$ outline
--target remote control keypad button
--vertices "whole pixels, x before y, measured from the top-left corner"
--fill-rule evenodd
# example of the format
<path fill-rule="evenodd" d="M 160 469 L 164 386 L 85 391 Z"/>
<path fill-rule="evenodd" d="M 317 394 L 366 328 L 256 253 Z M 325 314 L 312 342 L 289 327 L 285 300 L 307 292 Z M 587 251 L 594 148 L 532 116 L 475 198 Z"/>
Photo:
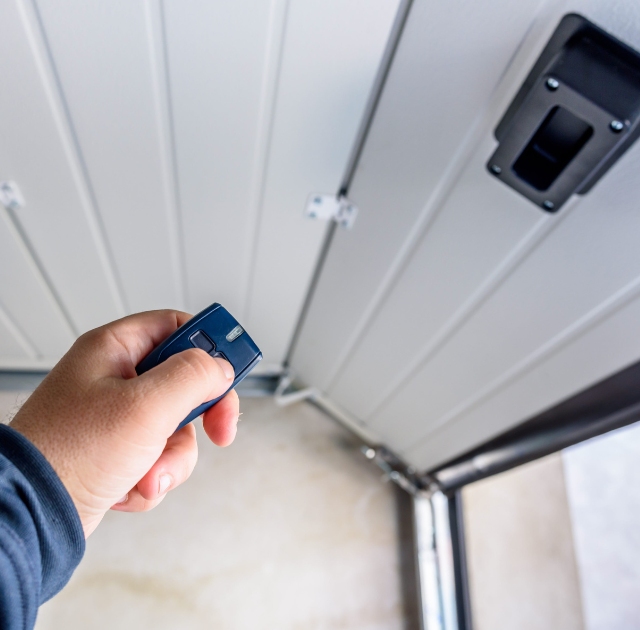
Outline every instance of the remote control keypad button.
<path fill-rule="evenodd" d="M 194 346 L 203 350 L 208 353 L 212 353 L 215 349 L 215 344 L 202 330 L 198 330 L 189 337 L 190 341 Z"/>

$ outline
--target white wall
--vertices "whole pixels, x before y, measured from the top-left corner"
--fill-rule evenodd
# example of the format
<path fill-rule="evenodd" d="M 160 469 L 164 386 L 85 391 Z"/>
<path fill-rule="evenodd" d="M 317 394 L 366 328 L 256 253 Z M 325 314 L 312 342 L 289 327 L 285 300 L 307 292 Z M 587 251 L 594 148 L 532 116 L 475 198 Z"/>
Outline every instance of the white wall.
<path fill-rule="evenodd" d="M 571 517 L 564 480 L 562 458 L 559 453 L 467 486 L 463 490 L 463 501 L 473 626 L 477 630 L 586 630 L 583 613 L 584 594 L 581 590 L 580 577 L 576 559 Z M 608 628 L 626 627 L 612 625 Z"/>
<path fill-rule="evenodd" d="M 640 426 L 633 425 L 564 450 L 562 455 L 583 597 L 586 630 L 603 630 L 638 627 L 640 616 L 640 479 Z"/>

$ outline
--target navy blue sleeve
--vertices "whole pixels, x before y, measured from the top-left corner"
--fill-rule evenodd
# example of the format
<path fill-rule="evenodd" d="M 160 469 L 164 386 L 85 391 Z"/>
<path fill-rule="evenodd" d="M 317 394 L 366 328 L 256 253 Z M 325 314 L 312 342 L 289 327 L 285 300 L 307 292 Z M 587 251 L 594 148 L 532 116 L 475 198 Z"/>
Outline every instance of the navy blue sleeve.
<path fill-rule="evenodd" d="M 44 457 L 24 436 L 4 425 L 0 425 L 0 629 L 5 630 L 30 630 L 34 625 L 39 605 L 52 597 L 65 585 L 84 554 L 85 540 L 79 517 L 71 498 L 56 473 Z"/>

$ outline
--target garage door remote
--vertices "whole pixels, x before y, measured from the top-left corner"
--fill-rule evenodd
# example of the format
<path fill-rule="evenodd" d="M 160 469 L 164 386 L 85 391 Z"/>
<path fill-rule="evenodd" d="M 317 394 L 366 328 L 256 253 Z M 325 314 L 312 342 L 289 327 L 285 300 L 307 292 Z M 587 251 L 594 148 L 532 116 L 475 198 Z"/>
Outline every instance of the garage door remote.
<path fill-rule="evenodd" d="M 235 372 L 235 378 L 231 386 L 224 394 L 197 407 L 179 424 L 178 430 L 189 423 L 215 404 L 248 375 L 262 358 L 261 351 L 242 327 L 228 311 L 218 303 L 214 303 L 193 317 L 148 354 L 135 368 L 139 376 L 178 352 L 195 347 L 203 349 L 212 356 L 224 358 L 230 362 Z"/>

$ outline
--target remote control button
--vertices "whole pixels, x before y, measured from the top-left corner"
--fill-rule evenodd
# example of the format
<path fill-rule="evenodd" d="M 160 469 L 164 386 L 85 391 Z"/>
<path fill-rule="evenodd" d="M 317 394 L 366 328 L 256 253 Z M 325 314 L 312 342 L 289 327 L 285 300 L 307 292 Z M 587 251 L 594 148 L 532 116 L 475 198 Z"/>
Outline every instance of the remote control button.
<path fill-rule="evenodd" d="M 215 350 L 215 344 L 209 338 L 202 330 L 198 330 L 190 336 L 190 340 L 192 344 L 196 347 L 204 350 L 205 352 L 210 353 Z"/>

